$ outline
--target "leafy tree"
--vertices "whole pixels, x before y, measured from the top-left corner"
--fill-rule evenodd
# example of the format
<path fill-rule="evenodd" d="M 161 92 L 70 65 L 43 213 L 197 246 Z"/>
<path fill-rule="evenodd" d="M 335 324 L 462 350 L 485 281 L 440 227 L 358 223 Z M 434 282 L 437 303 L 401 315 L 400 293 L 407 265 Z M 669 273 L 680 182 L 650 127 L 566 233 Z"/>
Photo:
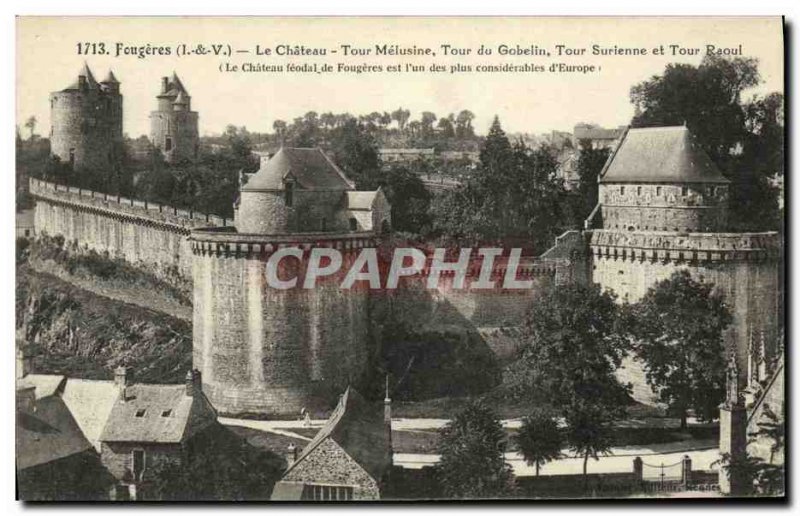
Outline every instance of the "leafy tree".
<path fill-rule="evenodd" d="M 583 140 L 579 142 L 579 152 L 577 164 L 577 171 L 580 181 L 577 190 L 580 201 L 577 214 L 580 219 L 576 222 L 580 223 L 587 218 L 598 203 L 598 186 L 597 179 L 610 154 L 610 149 L 602 147 L 597 149 L 593 147 L 590 140 Z"/>
<path fill-rule="evenodd" d="M 468 110 L 462 110 L 456 117 L 456 136 L 460 138 L 469 137 L 474 136 L 474 130 L 472 123 L 475 117 L 474 113 Z"/>
<path fill-rule="evenodd" d="M 368 132 L 355 118 L 350 117 L 330 133 L 330 147 L 333 152 L 333 159 L 336 164 L 341 167 L 351 180 L 355 181 L 357 189 L 374 189 L 380 186 L 380 162 L 377 151 L 377 144 L 373 135 Z"/>
<path fill-rule="evenodd" d="M 528 465 L 535 465 L 536 476 L 539 476 L 540 466 L 561 457 L 561 450 L 563 445 L 562 438 L 558 425 L 553 413 L 539 408 L 534 410 L 531 414 L 523 419 L 522 426 L 515 438 L 517 444 Z"/>
<path fill-rule="evenodd" d="M 768 183 L 771 177 L 783 174 L 783 95 L 776 93 L 747 101 L 743 99 L 746 91 L 760 83 L 757 59 L 706 57 L 699 66 L 684 64 L 669 64 L 661 76 L 655 76 L 632 87 L 630 97 L 637 113 L 631 123 L 633 127 L 676 125 L 686 124 L 695 136 L 699 144 L 732 182 L 731 200 L 736 209 L 732 211 L 731 225 L 737 230 L 754 230 L 777 229 L 779 222 L 777 203 L 778 192 Z"/>
<path fill-rule="evenodd" d="M 478 400 L 469 404 L 450 421 L 440 432 L 438 450 L 442 458 L 436 467 L 446 496 L 454 498 L 497 498 L 511 493 L 513 488 L 513 477 L 510 466 L 505 462 L 506 437 L 498 416 L 493 410 Z"/>
<path fill-rule="evenodd" d="M 687 411 L 692 408 L 697 416 L 707 420 L 714 417 L 724 396 L 726 360 L 722 332 L 733 321 L 720 293 L 714 291 L 713 284 L 694 280 L 688 271 L 678 271 L 670 277 L 655 284 L 632 309 L 636 323 L 632 331 L 635 341 L 636 354 L 644 363 L 647 382 L 657 390 L 661 400 L 680 416 L 682 428 L 686 428 Z"/>
<path fill-rule="evenodd" d="M 430 225 L 430 219 L 429 208 L 431 200 L 431 195 L 418 175 L 412 172 L 404 166 L 397 166 L 391 168 L 383 174 L 383 178 L 380 183 L 391 206 L 392 224 L 394 230 L 419 235 L 427 231 Z"/>
<path fill-rule="evenodd" d="M 566 437 L 570 450 L 583 459 L 583 466 L 584 488 L 588 487 L 587 465 L 589 457 L 599 461 L 599 455 L 609 455 L 611 448 L 611 424 L 613 419 L 607 407 L 589 398 L 582 398 L 578 397 L 565 409 L 565 419 L 567 424 Z"/>
<path fill-rule="evenodd" d="M 629 347 L 626 328 L 628 319 L 622 317 L 614 295 L 596 285 L 571 284 L 555 286 L 546 290 L 529 310 L 526 319 L 517 360 L 509 366 L 506 384 L 514 397 L 528 399 L 533 402 L 550 404 L 560 411 L 580 400 L 589 400 L 601 407 L 611 417 L 622 417 L 628 388 L 620 384 L 614 375 Z"/>
<path fill-rule="evenodd" d="M 24 125 L 28 130 L 29 128 L 30 139 L 33 139 L 36 125 L 37 125 L 37 118 L 34 116 L 30 116 L 26 121 Z"/>
<path fill-rule="evenodd" d="M 397 121 L 400 132 L 403 132 L 408 121 L 410 117 L 410 111 L 401 107 L 391 113 L 391 116 L 393 120 Z"/>

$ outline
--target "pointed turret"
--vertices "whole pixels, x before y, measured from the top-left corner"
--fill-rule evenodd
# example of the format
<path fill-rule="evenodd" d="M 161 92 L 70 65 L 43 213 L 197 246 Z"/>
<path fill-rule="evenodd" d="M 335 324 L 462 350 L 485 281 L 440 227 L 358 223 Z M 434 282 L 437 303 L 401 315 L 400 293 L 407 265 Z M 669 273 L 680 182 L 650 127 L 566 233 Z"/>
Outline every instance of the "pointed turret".
<path fill-rule="evenodd" d="M 97 88 L 98 84 L 86 62 L 78 73 L 76 82 L 74 82 L 63 91 L 84 89 L 89 88 Z"/>
<path fill-rule="evenodd" d="M 110 68 L 105 78 L 102 82 L 104 84 L 119 84 L 119 82 Z"/>

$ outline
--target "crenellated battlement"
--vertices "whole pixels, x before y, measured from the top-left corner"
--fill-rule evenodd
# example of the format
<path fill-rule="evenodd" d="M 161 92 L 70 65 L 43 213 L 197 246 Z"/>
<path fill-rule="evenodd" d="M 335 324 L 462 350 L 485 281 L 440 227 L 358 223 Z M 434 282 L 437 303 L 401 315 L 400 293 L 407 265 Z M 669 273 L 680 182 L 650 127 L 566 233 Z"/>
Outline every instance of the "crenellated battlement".
<path fill-rule="evenodd" d="M 597 259 L 616 259 L 636 261 L 691 262 L 751 261 L 759 261 L 779 257 L 780 239 L 776 232 L 751 233 L 681 233 L 659 232 L 627 232 L 608 230 L 592 230 L 589 240 L 589 245 L 593 256 Z"/>

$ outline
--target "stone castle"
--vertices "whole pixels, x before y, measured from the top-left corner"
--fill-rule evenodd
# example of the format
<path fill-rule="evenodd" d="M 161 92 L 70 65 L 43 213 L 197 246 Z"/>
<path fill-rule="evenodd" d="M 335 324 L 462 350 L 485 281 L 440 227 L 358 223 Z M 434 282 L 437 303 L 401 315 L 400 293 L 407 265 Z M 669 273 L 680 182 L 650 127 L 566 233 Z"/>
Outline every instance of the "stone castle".
<path fill-rule="evenodd" d="M 122 125 L 123 121 L 123 98 L 120 92 L 120 84 L 111 70 L 103 81 L 97 82 L 88 66 L 84 65 L 75 82 L 63 90 L 51 93 L 50 98 L 52 130 L 50 135 L 52 155 L 76 169 L 89 168 L 101 169 L 110 167 L 114 159 L 114 155 L 123 139 Z"/>
<path fill-rule="evenodd" d="M 155 148 L 159 149 L 168 163 L 174 163 L 186 160 L 193 160 L 197 158 L 199 146 L 198 125 L 198 113 L 191 110 L 191 97 L 177 75 L 173 73 L 172 78 L 162 77 L 161 90 L 157 98 L 157 109 L 150 114 L 151 129 L 150 134 L 150 141 Z"/>
<path fill-rule="evenodd" d="M 405 300 L 357 290 L 342 291 L 334 279 L 313 289 L 279 290 L 266 286 L 266 262 L 271 254 L 287 246 L 303 249 L 300 260 L 282 260 L 283 272 L 295 276 L 314 247 L 332 247 L 342 251 L 345 271 L 361 247 L 377 247 L 391 227 L 390 207 L 381 191 L 360 192 L 322 150 L 283 148 L 271 158 L 262 158 L 260 169 L 241 186 L 233 221 L 155 204 L 31 180 L 31 193 L 36 201 L 35 225 L 37 233 L 60 234 L 87 247 L 150 266 L 174 269 L 194 282 L 193 366 L 202 372 L 203 389 L 219 412 L 295 415 L 323 394 L 336 394 L 364 373 L 371 351 L 370 327 L 374 312 L 389 305 L 414 328 L 429 324 L 476 327 L 494 352 L 496 330 L 520 324 L 527 306 L 545 286 L 571 281 L 593 281 L 634 302 L 656 282 L 683 268 L 715 284 L 724 294 L 735 317 L 727 339 L 740 364 L 742 385 L 748 385 L 748 367 L 756 355 L 775 354 L 774 348 L 757 344 L 779 339 L 781 238 L 775 233 L 727 233 L 728 182 L 698 146 L 685 126 L 627 130 L 601 174 L 599 202 L 582 231 L 565 232 L 550 251 L 525 263 L 519 274 L 535 281 L 529 293 L 451 291 L 445 286 L 423 302 L 413 296 Z M 189 113 L 185 90 L 175 76 L 162 87 L 163 111 Z M 635 398 L 649 403 L 654 400 L 639 362 L 629 360 L 619 375 L 633 383 Z"/>
<path fill-rule="evenodd" d="M 123 97 L 120 92 L 120 83 L 111 70 L 102 82 L 97 82 L 87 64 L 79 71 L 77 81 L 63 90 L 51 93 L 51 154 L 76 169 L 89 168 L 102 170 L 112 165 L 123 141 Z M 166 161 L 172 163 L 197 158 L 199 145 L 198 126 L 198 113 L 191 110 L 191 97 L 177 75 L 173 73 L 172 78 L 162 77 L 161 89 L 157 97 L 157 109 L 150 114 L 151 127 L 150 136 L 151 145 L 162 153 Z"/>

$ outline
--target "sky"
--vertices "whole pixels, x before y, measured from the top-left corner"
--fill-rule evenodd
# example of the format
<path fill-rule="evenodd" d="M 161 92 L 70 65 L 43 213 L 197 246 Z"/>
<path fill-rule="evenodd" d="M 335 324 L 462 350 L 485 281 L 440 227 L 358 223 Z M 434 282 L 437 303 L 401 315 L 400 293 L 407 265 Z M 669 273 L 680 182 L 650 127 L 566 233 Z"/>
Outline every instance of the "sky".
<path fill-rule="evenodd" d="M 762 94 L 783 89 L 783 47 L 781 18 L 556 18 L 257 18 L 183 18 L 179 17 L 97 18 L 19 17 L 17 23 L 17 124 L 21 126 L 30 115 L 38 118 L 37 133 L 47 135 L 50 126 L 49 93 L 62 89 L 74 82 L 85 60 L 99 81 L 112 68 L 124 95 L 124 132 L 133 138 L 149 132 L 149 113 L 155 106 L 161 76 L 177 73 L 192 96 L 193 109 L 199 113 L 200 135 L 221 133 L 228 124 L 247 127 L 250 131 L 271 132 L 275 119 L 290 121 L 308 111 L 361 114 L 407 108 L 416 119 L 423 110 L 441 116 L 467 108 L 475 114 L 474 126 L 478 133 L 485 133 L 496 114 L 507 133 L 539 133 L 554 130 L 570 131 L 577 122 L 593 122 L 609 128 L 628 123 L 634 111 L 629 96 L 630 86 L 661 73 L 669 62 L 700 63 L 707 45 L 742 50 L 745 57 L 757 57 L 763 82 L 750 93 Z M 240 66 L 244 63 L 287 64 L 380 65 L 385 71 L 371 74 L 251 73 L 222 71 L 226 64 Z M 574 66 L 596 66 L 596 71 L 588 73 L 478 73 L 476 66 L 528 63 L 546 68 L 557 63 Z M 255 55 L 256 47 L 275 50 L 280 45 L 328 49 L 328 56 L 297 56 Z M 437 56 L 375 56 L 375 46 L 384 44 L 433 49 Z M 210 50 L 214 44 L 234 51 L 232 56 L 201 55 L 175 56 L 182 43 L 193 49 L 199 44 Z M 649 55 L 591 56 L 594 44 L 604 47 L 646 48 Z M 172 55 L 115 55 L 118 43 L 127 48 L 170 47 Z M 498 56 L 498 46 L 545 49 L 551 56 Z M 110 55 L 78 55 L 78 43 L 104 43 Z M 372 49 L 372 56 L 344 56 L 341 45 Z M 425 67 L 423 72 L 395 73 L 387 67 L 407 63 Z M 585 55 L 557 56 L 556 46 L 587 49 Z M 697 55 L 671 55 L 669 45 L 700 49 Z M 473 50 L 466 56 L 443 55 L 442 45 Z M 472 66 L 472 72 L 449 73 L 451 65 Z M 431 63 L 445 67 L 443 74 L 427 71 Z M 476 55 L 481 44 L 493 51 L 492 55 Z M 667 55 L 650 55 L 663 44 Z"/>

